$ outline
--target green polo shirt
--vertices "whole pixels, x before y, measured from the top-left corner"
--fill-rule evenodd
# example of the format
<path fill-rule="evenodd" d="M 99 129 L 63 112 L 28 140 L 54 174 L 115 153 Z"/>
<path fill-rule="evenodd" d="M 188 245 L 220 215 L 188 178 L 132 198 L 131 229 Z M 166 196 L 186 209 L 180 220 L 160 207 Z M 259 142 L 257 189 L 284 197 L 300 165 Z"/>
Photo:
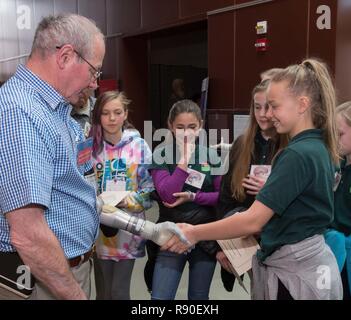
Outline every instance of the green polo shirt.
<path fill-rule="evenodd" d="M 322 234 L 330 224 L 333 218 L 333 197 L 334 167 L 322 136 L 322 130 L 316 129 L 303 131 L 294 137 L 283 151 L 278 155 L 273 164 L 271 173 L 265 185 L 261 190 L 256 199 L 274 211 L 274 215 L 264 227 L 261 234 L 261 248 L 256 255 L 262 261 L 283 245 L 296 243 L 316 234 Z"/>
<path fill-rule="evenodd" d="M 347 236 L 351 234 L 351 165 L 346 165 L 346 161 L 342 161 L 340 168 L 341 178 L 337 189 L 334 194 L 334 203 L 335 211 L 334 220 L 331 226 L 335 229 L 343 233 Z"/>

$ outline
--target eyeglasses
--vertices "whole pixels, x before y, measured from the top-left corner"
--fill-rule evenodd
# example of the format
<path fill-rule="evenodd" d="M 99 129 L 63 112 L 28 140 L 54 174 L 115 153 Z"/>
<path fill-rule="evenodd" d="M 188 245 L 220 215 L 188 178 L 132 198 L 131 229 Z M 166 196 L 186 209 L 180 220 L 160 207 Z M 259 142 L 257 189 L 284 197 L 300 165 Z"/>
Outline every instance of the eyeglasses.
<path fill-rule="evenodd" d="M 74 48 L 73 50 L 77 55 L 80 58 L 84 61 L 90 66 L 92 70 L 90 70 L 91 73 L 95 80 L 97 79 L 101 76 L 102 72 L 102 71 L 97 69 L 88 61 L 76 50 Z M 63 47 L 61 46 L 56 46 L 56 49 L 60 49 Z"/>

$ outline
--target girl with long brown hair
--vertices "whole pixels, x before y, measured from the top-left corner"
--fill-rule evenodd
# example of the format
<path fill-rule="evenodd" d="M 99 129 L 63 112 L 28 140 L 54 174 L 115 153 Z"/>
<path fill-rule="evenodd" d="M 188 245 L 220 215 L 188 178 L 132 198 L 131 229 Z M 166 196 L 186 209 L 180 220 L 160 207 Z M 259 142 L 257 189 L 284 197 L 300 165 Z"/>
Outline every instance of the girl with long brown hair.
<path fill-rule="evenodd" d="M 253 88 L 252 93 L 252 97 L 250 109 L 250 118 L 248 126 L 244 133 L 234 141 L 228 157 L 229 163 L 229 167 L 228 171 L 222 178 L 218 209 L 219 217 L 221 218 L 228 213 L 250 207 L 255 200 L 255 196 L 264 185 L 265 179 L 250 175 L 250 169 L 251 165 L 270 165 L 277 152 L 287 144 L 287 139 L 286 135 L 278 135 L 272 121 L 265 116 L 268 108 L 266 92 L 270 80 L 264 80 Z M 231 273 L 229 262 L 223 251 L 219 250 L 216 257 L 220 264 L 227 272 Z M 235 278 L 225 274 L 225 270 L 222 270 L 222 280 L 229 282 Z"/>

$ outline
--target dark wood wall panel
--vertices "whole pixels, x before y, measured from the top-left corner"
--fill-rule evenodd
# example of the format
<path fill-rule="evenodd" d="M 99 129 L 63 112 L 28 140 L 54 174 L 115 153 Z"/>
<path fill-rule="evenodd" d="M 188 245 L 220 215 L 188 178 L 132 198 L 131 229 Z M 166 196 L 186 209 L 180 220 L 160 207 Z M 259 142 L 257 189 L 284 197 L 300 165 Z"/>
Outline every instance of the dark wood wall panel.
<path fill-rule="evenodd" d="M 234 4 L 235 0 L 183 0 L 179 0 L 180 6 L 180 17 L 182 18 L 189 17 L 202 14 L 205 15 L 209 11 L 225 7 L 230 6 Z"/>
<path fill-rule="evenodd" d="M 217 109 L 233 108 L 233 98 L 234 62 L 234 12 L 225 12 L 227 13 L 209 16 L 208 21 L 208 71 L 210 80 L 209 81 L 209 97 L 208 108 Z"/>
<path fill-rule="evenodd" d="M 95 0 L 78 0 L 78 13 L 94 20 L 103 33 L 106 34 L 106 0 L 99 0 L 99 4 L 97 8 L 97 1 Z"/>
<path fill-rule="evenodd" d="M 178 0 L 141 0 L 141 14 L 142 28 L 147 29 L 164 25 L 175 23 L 178 19 L 179 12 L 178 11 Z"/>
<path fill-rule="evenodd" d="M 351 100 L 351 32 L 351 0 L 338 0 L 337 23 L 336 48 L 336 61 L 335 68 L 336 74 L 335 79 L 337 90 L 338 100 L 338 104 L 346 101 Z"/>
<path fill-rule="evenodd" d="M 310 15 L 309 32 L 308 55 L 311 57 L 316 57 L 321 59 L 325 61 L 329 66 L 332 73 L 334 74 L 335 70 L 335 56 L 336 34 L 337 8 L 337 1 L 333 0 L 310 0 Z M 316 13 L 317 8 L 321 5 L 327 5 L 331 10 L 331 29 L 326 29 L 320 30 L 317 26 L 317 20 L 320 15 Z M 351 19 L 351 16 L 348 17 Z"/>
<path fill-rule="evenodd" d="M 116 42 L 117 44 L 117 38 L 107 38 L 106 41 L 106 51 L 104 59 L 102 71 L 103 73 L 103 79 L 117 79 L 117 70 L 118 56 L 117 47 Z"/>
<path fill-rule="evenodd" d="M 298 6 L 295 0 L 281 0 L 242 9 L 236 11 L 236 40 L 235 63 L 235 85 L 234 89 L 235 93 L 235 109 L 244 109 L 249 107 L 250 98 L 252 87 L 260 81 L 259 74 L 266 69 L 274 67 L 284 67 L 290 64 L 298 62 L 306 56 L 307 38 L 308 8 L 308 1 L 300 1 Z M 268 20 L 268 29 L 267 38 L 269 42 L 269 46 L 267 52 L 256 52 L 254 44 L 257 37 L 255 27 L 257 22 L 263 20 Z"/>
<path fill-rule="evenodd" d="M 141 17 L 140 0 L 107 0 L 107 20 L 108 24 L 107 27 L 108 33 L 117 33 L 121 32 L 123 33 L 131 31 L 135 32 L 141 28 Z"/>
<path fill-rule="evenodd" d="M 237 5 L 245 3 L 251 2 L 254 0 L 233 0 L 235 1 L 235 5 Z M 271 0 L 274 1 L 282 1 L 280 0 Z M 309 1 L 307 0 L 301 0 L 304 1 Z"/>
<path fill-rule="evenodd" d="M 137 129 L 143 134 L 144 120 L 150 120 L 150 111 L 148 107 L 148 65 L 147 42 L 144 38 L 130 37 L 131 38 L 120 39 L 118 46 L 120 49 L 120 60 L 121 90 L 125 91 L 128 97 L 132 100 L 131 111 L 129 114 L 129 118 Z"/>

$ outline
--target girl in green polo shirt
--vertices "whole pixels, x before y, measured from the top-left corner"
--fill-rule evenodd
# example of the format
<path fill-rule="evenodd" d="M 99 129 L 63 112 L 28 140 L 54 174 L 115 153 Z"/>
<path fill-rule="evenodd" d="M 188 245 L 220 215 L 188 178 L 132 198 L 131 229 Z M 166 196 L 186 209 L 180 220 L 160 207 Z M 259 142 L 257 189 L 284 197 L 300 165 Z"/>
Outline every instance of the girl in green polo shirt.
<path fill-rule="evenodd" d="M 278 134 L 288 134 L 290 141 L 286 148 L 276 156 L 273 162 L 272 171 L 267 181 L 248 210 L 213 223 L 196 225 L 180 224 L 185 236 L 193 244 L 202 240 L 235 238 L 254 234 L 260 232 L 261 240 L 260 244 L 261 248 L 253 258 L 252 264 L 253 278 L 253 299 L 342 299 L 342 285 L 335 257 L 325 242 L 323 234 L 333 218 L 333 200 L 334 166 L 338 163 L 337 140 L 337 132 L 335 118 L 335 91 L 325 63 L 310 58 L 298 65 L 292 65 L 274 75 L 271 80 L 267 92 L 269 107 L 266 116 L 271 118 Z M 162 249 L 180 253 L 189 248 L 173 237 Z"/>
<path fill-rule="evenodd" d="M 341 274 L 343 284 L 344 300 L 351 300 L 351 241 L 351 101 L 349 101 L 337 107 L 337 124 L 339 132 L 339 141 L 340 153 L 343 158 L 340 164 L 340 168 L 336 176 L 336 182 L 334 188 L 334 219 L 331 227 L 324 236 L 328 245 L 329 245 L 336 257 Z"/>
<path fill-rule="evenodd" d="M 260 165 L 256 168 L 261 168 L 266 169 L 272 162 L 272 160 L 279 150 L 286 146 L 287 142 L 287 135 L 278 135 L 272 121 L 265 116 L 268 109 L 266 91 L 270 80 L 266 79 L 255 86 L 252 92 L 252 96 L 250 110 L 250 118 L 248 126 L 243 134 L 236 139 L 233 143 L 228 157 L 229 163 L 229 168 L 227 173 L 222 176 L 218 207 L 218 218 L 222 218 L 249 207 L 255 201 L 255 197 L 263 186 L 266 180 L 251 174 L 252 165 Z M 235 277 L 232 273 L 230 263 L 227 257 L 221 249 L 216 253 L 216 257 L 222 267 L 221 272 L 222 280 L 228 291 L 232 291 L 234 283 Z"/>

